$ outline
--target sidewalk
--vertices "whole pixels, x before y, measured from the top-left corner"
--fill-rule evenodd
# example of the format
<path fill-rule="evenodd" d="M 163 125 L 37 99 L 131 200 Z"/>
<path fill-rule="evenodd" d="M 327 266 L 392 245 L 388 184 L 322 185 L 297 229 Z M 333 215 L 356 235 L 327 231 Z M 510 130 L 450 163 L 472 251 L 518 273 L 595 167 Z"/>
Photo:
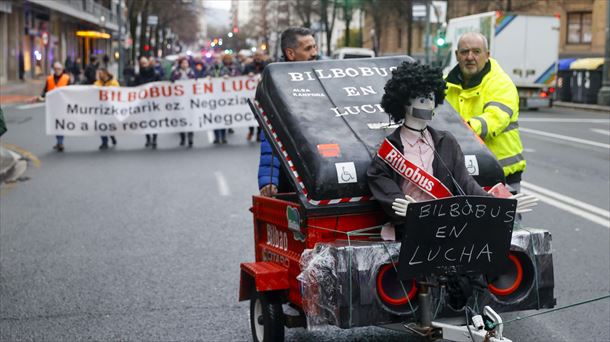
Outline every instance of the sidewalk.
<path fill-rule="evenodd" d="M 15 104 L 27 102 L 36 96 L 40 95 L 44 86 L 44 80 L 39 80 L 12 81 L 0 85 L 0 105 L 5 106 L 11 104 Z"/>
<path fill-rule="evenodd" d="M 593 104 L 588 104 L 576 103 L 568 102 L 556 101 L 552 103 L 554 107 L 574 109 L 587 110 L 598 111 L 610 114 L 610 106 L 606 106 Z"/>

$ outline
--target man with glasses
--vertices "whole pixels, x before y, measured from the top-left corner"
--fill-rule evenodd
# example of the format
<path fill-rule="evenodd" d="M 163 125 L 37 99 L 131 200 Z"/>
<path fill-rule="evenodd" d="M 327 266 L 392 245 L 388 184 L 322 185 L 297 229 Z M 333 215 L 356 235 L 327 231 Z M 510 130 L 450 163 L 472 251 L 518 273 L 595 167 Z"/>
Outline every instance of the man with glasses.
<path fill-rule="evenodd" d="M 456 52 L 457 64 L 446 77 L 447 86 L 446 93 L 446 99 L 464 119 L 495 155 L 503 169 L 507 184 L 515 191 L 519 192 L 521 176 L 527 166 L 523 154 L 523 149 L 518 130 L 519 98 L 517 90 L 513 82 L 496 61 L 490 57 L 487 40 L 481 33 L 471 32 L 462 35 L 459 40 Z"/>

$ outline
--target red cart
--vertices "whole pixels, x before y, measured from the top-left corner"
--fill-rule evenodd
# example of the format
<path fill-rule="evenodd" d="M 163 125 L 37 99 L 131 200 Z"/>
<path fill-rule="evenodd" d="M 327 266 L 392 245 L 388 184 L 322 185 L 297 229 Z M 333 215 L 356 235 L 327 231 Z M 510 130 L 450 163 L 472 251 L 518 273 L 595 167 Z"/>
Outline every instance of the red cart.
<path fill-rule="evenodd" d="M 380 241 L 379 228 L 389 220 L 368 192 L 364 173 L 372 155 L 387 133 L 387 114 L 372 112 L 376 107 L 367 103 L 378 103 L 393 65 L 397 65 L 409 57 L 271 64 L 265 71 L 257 92 L 257 102 L 250 105 L 279 157 L 293 191 L 281 193 L 272 198 L 253 196 L 252 212 L 254 229 L 255 261 L 240 264 L 240 301 L 250 300 L 250 322 L 254 341 L 283 341 L 285 328 L 317 328 L 329 325 L 345 328 L 368 326 L 385 326 L 409 331 L 431 339 L 449 338 L 453 328 L 465 323 L 464 308 L 481 308 L 491 306 L 498 311 L 512 311 L 553 307 L 555 302 L 550 232 L 541 229 L 521 228 L 513 230 L 506 269 L 494 278 L 478 277 L 475 282 L 476 294 L 467 298 L 463 308 L 452 307 L 451 299 L 456 285 L 444 276 L 399 282 L 397 270 L 400 242 Z M 470 162 L 476 179 L 483 186 L 491 186 L 503 180 L 502 171 L 492 155 L 448 105 L 439 108 L 432 126 L 453 132 Z M 347 100 L 339 90 L 347 86 L 374 92 L 377 96 Z M 343 109 L 354 112 L 355 108 L 372 111 L 366 115 L 343 115 Z M 331 77 L 342 73 L 353 77 Z M 493 316 L 493 309 L 486 317 Z"/>

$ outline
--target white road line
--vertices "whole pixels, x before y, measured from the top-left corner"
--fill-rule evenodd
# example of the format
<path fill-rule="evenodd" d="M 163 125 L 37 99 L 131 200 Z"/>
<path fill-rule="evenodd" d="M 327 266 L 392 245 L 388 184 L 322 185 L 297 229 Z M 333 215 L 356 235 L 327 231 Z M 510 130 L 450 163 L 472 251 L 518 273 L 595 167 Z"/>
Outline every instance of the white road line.
<path fill-rule="evenodd" d="M 521 132 L 539 135 L 553 138 L 561 140 L 569 141 L 583 144 L 593 146 L 605 148 L 610 150 L 610 144 L 601 143 L 593 141 L 572 137 L 553 133 L 532 129 L 520 127 L 519 130 Z"/>
<path fill-rule="evenodd" d="M 35 103 L 23 105 L 17 106 L 17 109 L 21 110 L 28 109 L 43 107 L 46 104 L 43 102 L 39 103 Z"/>
<path fill-rule="evenodd" d="M 600 129 L 591 128 L 591 131 L 604 135 L 606 135 L 610 136 L 610 130 L 606 130 Z"/>
<path fill-rule="evenodd" d="M 213 131 L 209 130 L 208 129 L 207 134 L 208 140 L 210 144 L 212 144 L 214 139 L 214 136 Z"/>
<path fill-rule="evenodd" d="M 229 196 L 230 194 L 230 189 L 223 174 L 219 171 L 215 171 L 214 174 L 216 178 L 217 183 L 219 190 L 220 195 L 223 196 Z"/>
<path fill-rule="evenodd" d="M 535 149 L 527 148 L 523 148 L 523 149 L 524 152 L 533 153 L 537 151 Z"/>
<path fill-rule="evenodd" d="M 610 221 L 597 216 L 574 207 L 541 194 L 524 188 L 521 191 L 525 194 L 533 195 L 539 198 L 543 202 L 555 207 L 571 213 L 598 224 L 610 229 Z"/>
<path fill-rule="evenodd" d="M 536 185 L 532 184 L 528 182 L 522 181 L 521 183 L 522 187 L 545 195 L 556 199 L 561 201 L 568 202 L 569 204 L 579 208 L 601 216 L 610 219 L 610 211 L 603 209 L 581 201 L 570 197 Z"/>
<path fill-rule="evenodd" d="M 559 123 L 610 123 L 610 118 L 606 119 L 600 119 L 582 118 L 583 119 L 576 118 L 526 118 L 520 117 L 519 120 L 521 122 L 547 122 L 554 123 L 552 122 Z"/>

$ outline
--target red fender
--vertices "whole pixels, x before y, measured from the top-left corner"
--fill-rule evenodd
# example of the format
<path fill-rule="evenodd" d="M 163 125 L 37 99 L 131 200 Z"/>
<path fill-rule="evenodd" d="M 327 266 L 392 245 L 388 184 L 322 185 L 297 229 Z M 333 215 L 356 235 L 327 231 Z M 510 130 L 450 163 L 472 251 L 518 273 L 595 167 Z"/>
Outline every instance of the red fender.
<path fill-rule="evenodd" d="M 270 291 L 285 290 L 289 290 L 288 269 L 274 262 L 254 262 L 252 263 L 240 263 L 240 282 L 239 301 L 243 301 L 252 298 L 252 291 L 261 292 Z"/>

